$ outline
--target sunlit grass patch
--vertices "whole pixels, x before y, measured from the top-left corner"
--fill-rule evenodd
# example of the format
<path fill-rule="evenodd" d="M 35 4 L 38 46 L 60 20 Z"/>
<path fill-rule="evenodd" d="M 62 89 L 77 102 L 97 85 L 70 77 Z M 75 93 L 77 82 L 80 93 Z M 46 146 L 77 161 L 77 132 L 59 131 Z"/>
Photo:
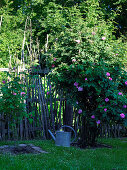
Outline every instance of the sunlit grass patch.
<path fill-rule="evenodd" d="M 18 155 L 15 156 L 7 154 L 5 155 L 0 155 L 0 170 L 18 170 L 23 169 L 28 170 L 32 170 L 39 169 L 37 170 L 47 169 L 51 169 L 62 170 L 71 169 L 78 170 L 76 169 L 86 170 L 90 169 L 91 170 L 95 169 L 96 170 L 109 170 L 114 168 L 115 169 L 126 170 L 127 168 L 127 142 L 123 142 L 119 139 L 98 139 L 98 141 L 112 146 L 112 148 L 108 148 L 86 149 L 82 149 L 74 147 L 61 147 L 55 146 L 55 145 L 54 141 L 50 140 L 51 141 L 45 140 L 46 141 L 40 140 L 23 141 L 19 141 L 17 142 L 18 144 L 25 143 L 23 144 L 28 144 L 32 143 L 36 146 L 38 146 L 43 150 L 48 152 L 48 154 L 40 154 L 36 155 L 32 154 Z M 9 145 L 7 144 L 13 145 L 15 142 L 10 142 L 8 141 L 4 142 L 0 141 L 0 146 L 5 145 Z"/>

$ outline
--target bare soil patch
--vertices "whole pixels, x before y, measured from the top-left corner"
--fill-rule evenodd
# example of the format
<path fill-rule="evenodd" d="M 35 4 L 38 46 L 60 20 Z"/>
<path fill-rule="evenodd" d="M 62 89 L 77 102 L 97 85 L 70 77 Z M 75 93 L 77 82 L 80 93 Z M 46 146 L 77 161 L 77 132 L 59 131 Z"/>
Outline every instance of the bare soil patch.
<path fill-rule="evenodd" d="M 15 155 L 22 154 L 36 154 L 45 153 L 49 153 L 45 151 L 44 151 L 39 147 L 36 146 L 32 144 L 18 144 L 20 145 L 15 146 L 17 145 L 10 145 L 12 146 L 8 145 L 0 146 L 0 153 L 2 154 L 6 154 L 7 153 Z"/>
<path fill-rule="evenodd" d="M 89 146 L 83 147 L 78 143 L 73 143 L 70 145 L 81 149 L 91 149 L 104 148 L 110 148 L 111 150 L 112 146 L 104 144 L 98 143 L 97 143 L 93 146 Z"/>

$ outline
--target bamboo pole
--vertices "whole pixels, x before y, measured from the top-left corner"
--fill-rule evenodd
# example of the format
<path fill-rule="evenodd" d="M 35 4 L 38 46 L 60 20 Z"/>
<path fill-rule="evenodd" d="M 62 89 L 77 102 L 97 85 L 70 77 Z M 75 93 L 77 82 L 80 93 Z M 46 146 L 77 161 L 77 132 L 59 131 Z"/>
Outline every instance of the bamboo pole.
<path fill-rule="evenodd" d="M 40 102 L 39 104 L 39 112 L 38 116 L 39 118 L 39 122 L 41 126 L 42 130 L 43 129 L 43 125 L 41 119 L 41 115 L 40 112 L 41 114 Z M 43 137 L 42 132 L 41 133 L 41 137 Z M 40 115 L 39 115 L 39 114 L 40 114 Z"/>
<path fill-rule="evenodd" d="M 48 128 L 49 126 L 49 115 L 48 106 L 46 101 L 44 89 L 42 83 L 42 81 L 40 81 L 40 75 L 39 77 L 39 84 L 41 88 L 41 93 L 43 101 L 44 105 L 43 103 L 44 110 L 46 110 L 47 124 Z"/>
<path fill-rule="evenodd" d="M 7 129 L 8 135 L 8 140 L 10 140 L 10 123 L 8 118 L 8 131 Z"/>
<path fill-rule="evenodd" d="M 120 137 L 120 125 L 118 123 L 118 137 Z"/>
<path fill-rule="evenodd" d="M 49 38 L 47 33 L 46 39 L 45 50 L 46 54 L 48 50 L 48 38 Z"/>
<path fill-rule="evenodd" d="M 22 141 L 23 138 L 23 120 L 20 120 L 20 137 Z"/>
<path fill-rule="evenodd" d="M 12 57 L 9 46 L 8 47 L 10 58 L 8 66 L 9 68 L 9 74 L 10 72 L 11 67 L 12 69 L 12 63 L 11 65 L 12 61 L 11 63 Z"/>
<path fill-rule="evenodd" d="M 32 62 L 33 60 L 32 52 L 33 54 L 32 49 L 32 27 L 31 18 L 30 21 L 30 52 L 31 56 L 30 54 L 31 60 Z"/>
<path fill-rule="evenodd" d="M 62 102 L 62 94 L 60 90 L 60 107 L 59 105 L 60 109 L 59 107 L 59 113 L 58 117 L 59 121 L 59 128 L 60 128 L 62 124 L 61 121 L 61 114 Z"/>
<path fill-rule="evenodd" d="M 25 137 L 28 141 L 29 136 L 28 133 L 28 122 L 26 116 L 25 119 Z"/>
<path fill-rule="evenodd" d="M 50 111 L 51 117 L 51 121 L 53 132 L 54 134 L 55 132 L 55 116 L 53 110 L 53 104 L 51 92 L 51 87 L 49 87 L 50 101 Z M 56 102 L 54 104 L 56 107 Z M 49 80 L 48 83 L 49 85 Z"/>
<path fill-rule="evenodd" d="M 37 78 L 35 78 L 35 100 L 36 98 L 35 103 L 35 119 L 36 127 L 40 127 L 41 130 L 42 128 L 40 117 L 37 106 L 38 105 L 37 100 Z M 41 136 L 42 138 L 42 134 L 41 132 Z"/>
<path fill-rule="evenodd" d="M 47 117 L 48 107 L 46 107 L 47 103 L 45 101 L 45 94 L 43 92 L 43 88 L 41 83 L 42 83 L 40 80 L 40 76 L 39 78 L 39 87 L 40 93 L 40 97 L 43 107 L 43 113 L 45 125 L 45 133 L 47 137 L 49 136 L 48 133 L 48 128 Z"/>
<path fill-rule="evenodd" d="M 28 134 L 28 122 L 26 116 L 25 119 L 25 136 L 27 140 L 28 138 L 29 135 Z M 27 98 L 30 99 L 30 89 L 28 83 L 29 81 L 27 77 L 26 81 L 27 93 Z M 29 104 L 27 99 L 26 103 L 27 107 L 27 114 L 29 111 Z"/>
<path fill-rule="evenodd" d="M 39 83 L 41 82 L 37 82 L 38 88 L 38 96 L 40 104 L 41 118 L 43 130 L 43 138 L 46 139 L 45 129 L 44 118 L 44 113 L 42 108 L 42 104 L 43 104 L 41 99 L 40 90 Z M 38 75 L 38 79 L 39 81 L 39 77 Z"/>
<path fill-rule="evenodd" d="M 2 139 L 5 140 L 5 123 L 6 122 L 2 121 Z M 1 116 L 4 121 L 4 114 L 1 115 Z"/>
<path fill-rule="evenodd" d="M 36 86 L 36 77 L 35 80 L 34 84 L 35 88 L 35 93 L 34 100 L 35 98 L 34 105 L 34 110 L 35 114 L 34 119 L 34 127 L 35 127 L 39 126 L 37 124 L 38 119 L 37 121 L 38 114 L 37 116 L 37 96 L 36 91 L 37 93 Z M 36 131 L 35 134 L 36 136 Z"/>
<path fill-rule="evenodd" d="M 108 137 L 110 137 L 110 125 L 108 123 Z"/>
<path fill-rule="evenodd" d="M 3 16 L 1 16 L 0 21 L 0 32 L 1 30 L 2 23 L 3 17 Z"/>
<path fill-rule="evenodd" d="M 34 96 L 35 92 L 35 88 L 33 86 L 32 89 L 32 108 L 33 106 L 32 111 L 34 111 L 35 107 L 35 100 Z M 33 125 L 33 130 L 35 130 L 35 125 L 34 116 L 33 118 L 33 122 L 31 126 Z M 33 76 L 33 84 L 35 84 L 35 78 Z M 33 137 L 35 137 L 35 131 L 33 131 Z M 33 115 L 32 114 L 32 116 L 33 116 Z"/>

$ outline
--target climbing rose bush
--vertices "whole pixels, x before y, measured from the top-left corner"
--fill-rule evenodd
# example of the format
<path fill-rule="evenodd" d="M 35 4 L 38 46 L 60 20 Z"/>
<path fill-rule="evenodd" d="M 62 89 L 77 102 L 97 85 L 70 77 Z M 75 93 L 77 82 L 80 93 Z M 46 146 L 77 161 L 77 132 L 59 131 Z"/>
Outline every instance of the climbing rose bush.
<path fill-rule="evenodd" d="M 51 57 L 47 57 L 47 61 L 48 67 L 52 70 L 49 75 L 58 89 L 63 89 L 64 93 L 68 100 L 77 110 L 77 116 L 83 117 L 81 124 L 82 128 L 82 141 L 85 141 L 86 144 L 93 142 L 97 135 L 97 128 L 101 125 L 99 124 L 107 123 L 111 124 L 115 122 L 119 123 L 123 123 L 127 126 L 127 115 L 126 117 L 127 110 L 123 106 L 127 105 L 127 74 L 123 66 L 121 61 L 124 56 L 124 51 L 119 45 L 118 41 L 114 39 L 112 34 L 113 26 L 111 22 L 107 23 L 101 18 L 99 23 L 97 17 L 101 17 L 100 16 L 97 10 L 96 12 L 95 6 L 91 5 L 88 10 L 85 19 L 83 19 L 80 10 L 76 7 L 72 9 L 66 13 L 68 23 L 65 23 L 64 29 L 56 35 L 57 39 L 51 47 L 49 52 Z M 84 140 L 89 136 L 89 131 L 91 136 L 90 137 L 88 140 Z M 89 11 L 94 11 L 93 14 L 89 15 Z M 84 127 L 84 123 L 87 127 L 87 131 Z M 54 57 L 56 59 L 54 62 Z M 90 138 L 92 139 L 90 142 Z M 85 135 L 84 137 L 83 132 Z"/>
<path fill-rule="evenodd" d="M 15 77 L 10 81 L 4 81 L 1 83 L 0 92 L 0 113 L 3 113 L 5 117 L 5 118 L 9 118 L 9 120 L 13 121 L 14 119 L 18 121 L 20 121 L 26 114 L 25 108 L 26 106 L 24 102 L 24 101 L 26 97 L 26 93 L 22 90 L 26 87 L 22 84 L 21 85 L 20 79 Z"/>

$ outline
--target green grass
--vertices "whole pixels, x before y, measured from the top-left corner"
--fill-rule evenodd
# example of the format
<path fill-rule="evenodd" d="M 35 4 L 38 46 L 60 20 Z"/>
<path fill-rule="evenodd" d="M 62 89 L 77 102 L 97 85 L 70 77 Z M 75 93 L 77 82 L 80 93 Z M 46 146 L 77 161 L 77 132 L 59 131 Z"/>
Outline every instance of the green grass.
<path fill-rule="evenodd" d="M 50 153 L 47 154 L 42 154 L 36 155 L 32 154 L 22 155 L 13 156 L 8 154 L 4 155 L 0 155 L 0 170 L 45 170 L 43 169 L 52 170 L 83 170 L 127 170 L 127 142 L 124 142 L 125 140 L 127 141 L 127 139 L 122 140 L 118 139 L 100 139 L 97 141 L 113 146 L 112 149 L 107 148 L 87 149 L 81 149 L 73 147 L 68 148 L 60 147 L 55 146 L 54 141 L 43 141 L 39 140 L 27 141 L 20 141 L 17 143 L 32 143 L 37 146 L 41 147 L 41 148 L 46 151 Z M 1 140 L 0 145 L 4 145 L 9 144 L 14 144 L 14 142 L 2 142 Z"/>

